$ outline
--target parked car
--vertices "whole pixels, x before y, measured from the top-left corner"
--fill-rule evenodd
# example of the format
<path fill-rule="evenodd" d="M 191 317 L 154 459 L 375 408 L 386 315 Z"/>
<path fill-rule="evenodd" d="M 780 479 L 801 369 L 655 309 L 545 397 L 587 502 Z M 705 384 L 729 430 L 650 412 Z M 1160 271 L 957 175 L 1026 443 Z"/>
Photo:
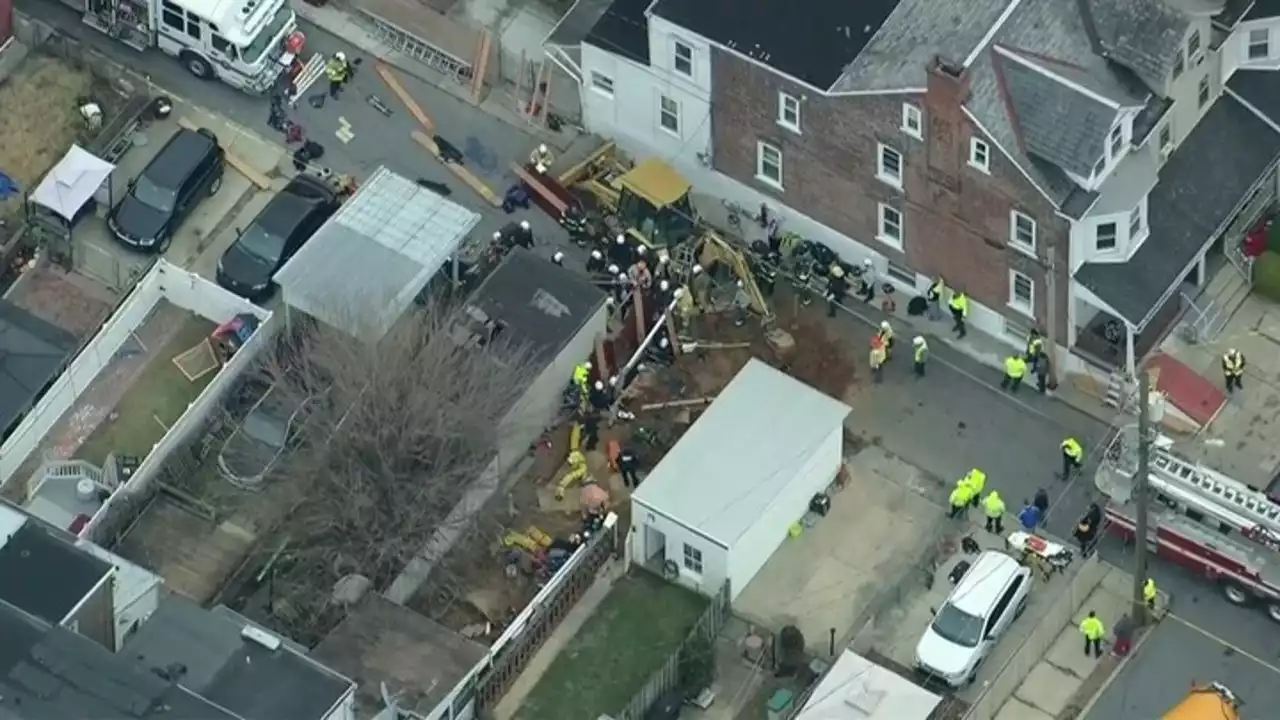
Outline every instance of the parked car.
<path fill-rule="evenodd" d="M 982 662 L 1007 629 L 1026 609 L 1032 584 L 1031 571 L 1009 555 L 998 551 L 988 551 L 981 554 L 955 586 L 942 606 L 935 610 L 934 618 L 917 645 L 916 654 L 917 669 L 952 687 L 960 688 L 973 681 Z"/>
<path fill-rule="evenodd" d="M 309 398 L 299 403 L 277 391 L 278 386 L 273 385 L 255 403 L 239 426 L 224 442 L 218 454 L 218 467 L 224 478 L 239 488 L 254 490 L 261 488 L 266 476 L 279 460 L 287 448 L 299 438 Z"/>
<path fill-rule="evenodd" d="M 259 300 L 271 295 L 273 274 L 334 214 L 339 205 L 336 195 L 324 182 L 312 176 L 300 175 L 292 179 L 263 209 L 246 228 L 237 230 L 238 237 L 219 260 L 216 275 L 218 284 L 240 296 L 253 300 Z"/>
<path fill-rule="evenodd" d="M 107 221 L 114 236 L 125 245 L 136 250 L 163 252 L 168 248 L 173 235 L 201 200 L 216 193 L 221 186 L 224 166 L 224 151 L 211 131 L 206 129 L 190 130 L 182 127 L 157 153 L 139 175 L 130 181 L 126 195 L 109 213 Z"/>

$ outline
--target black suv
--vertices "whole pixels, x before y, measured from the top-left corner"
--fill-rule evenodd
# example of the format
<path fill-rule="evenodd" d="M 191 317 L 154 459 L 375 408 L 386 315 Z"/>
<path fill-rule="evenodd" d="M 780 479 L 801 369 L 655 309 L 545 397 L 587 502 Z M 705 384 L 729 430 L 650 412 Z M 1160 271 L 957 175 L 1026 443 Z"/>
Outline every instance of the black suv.
<path fill-rule="evenodd" d="M 108 224 L 116 238 L 126 246 L 143 251 L 164 252 L 168 247 L 175 232 L 201 199 L 217 192 L 222 182 L 224 152 L 213 133 L 207 129 L 191 130 L 182 127 L 164 146 L 137 177 L 129 182 L 127 195 L 108 213 Z"/>
<path fill-rule="evenodd" d="M 260 300 L 270 295 L 273 289 L 272 276 L 332 216 L 339 206 L 335 192 L 314 176 L 300 175 L 292 179 L 263 209 L 245 229 L 237 229 L 238 237 L 219 260 L 216 275 L 218 284 L 238 295 L 253 300 Z"/>

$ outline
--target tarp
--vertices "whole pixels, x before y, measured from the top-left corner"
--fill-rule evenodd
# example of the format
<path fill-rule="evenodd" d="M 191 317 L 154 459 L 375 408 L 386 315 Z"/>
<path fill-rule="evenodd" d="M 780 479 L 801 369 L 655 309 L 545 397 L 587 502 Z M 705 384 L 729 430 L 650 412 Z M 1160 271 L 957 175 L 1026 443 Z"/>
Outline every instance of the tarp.
<path fill-rule="evenodd" d="M 29 200 L 54 212 L 68 221 L 72 220 L 114 170 L 115 166 L 101 159 L 77 145 L 73 145 L 59 162 L 43 179 L 31 195 Z"/>

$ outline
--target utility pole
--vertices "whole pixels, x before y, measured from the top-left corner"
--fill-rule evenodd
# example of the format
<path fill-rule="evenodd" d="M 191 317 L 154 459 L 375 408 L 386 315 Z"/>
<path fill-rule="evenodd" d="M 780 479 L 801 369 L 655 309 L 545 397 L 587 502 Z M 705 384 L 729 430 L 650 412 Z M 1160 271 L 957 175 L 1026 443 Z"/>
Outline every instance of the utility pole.
<path fill-rule="evenodd" d="M 1143 591 L 1147 575 L 1148 548 L 1147 544 L 1149 501 L 1149 458 L 1151 442 L 1150 385 L 1147 371 L 1143 369 L 1137 373 L 1139 406 L 1137 460 L 1137 470 L 1133 478 L 1133 495 L 1136 511 L 1135 524 L 1134 557 L 1133 619 L 1140 624 L 1145 624 L 1147 614 Z"/>
<path fill-rule="evenodd" d="M 1044 271 L 1045 279 L 1046 307 L 1046 324 L 1044 330 L 1044 353 L 1049 358 L 1047 378 L 1047 387 L 1055 387 L 1058 382 L 1058 370 L 1059 354 L 1057 349 L 1056 316 L 1057 309 L 1056 284 L 1056 245 L 1050 241 L 1046 246 L 1046 255 L 1045 259 L 1036 258 Z"/>

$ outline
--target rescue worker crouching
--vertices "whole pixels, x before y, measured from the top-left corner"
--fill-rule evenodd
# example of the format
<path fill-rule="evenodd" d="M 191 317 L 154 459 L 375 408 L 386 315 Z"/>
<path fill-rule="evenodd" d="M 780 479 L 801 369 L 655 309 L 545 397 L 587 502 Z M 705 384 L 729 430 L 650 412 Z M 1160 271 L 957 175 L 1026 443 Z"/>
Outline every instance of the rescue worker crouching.
<path fill-rule="evenodd" d="M 1080 470 L 1082 465 L 1084 454 L 1083 448 L 1079 442 L 1073 437 L 1068 437 L 1062 441 L 1061 446 L 1063 461 L 1062 479 L 1065 481 L 1070 479 L 1072 475 Z"/>
<path fill-rule="evenodd" d="M 554 162 L 554 156 L 550 151 L 546 144 L 539 144 L 531 153 L 529 159 L 529 164 L 539 173 L 546 173 L 550 168 Z"/>
<path fill-rule="evenodd" d="M 1238 389 L 1242 390 L 1242 379 L 1246 364 L 1245 356 L 1236 349 L 1231 348 L 1223 356 L 1222 362 L 1224 374 L 1225 388 L 1229 394 Z"/>
<path fill-rule="evenodd" d="M 352 73 L 351 65 L 343 52 L 337 52 L 326 62 L 324 71 L 329 84 L 329 98 L 336 99 L 345 84 L 350 80 Z"/>
<path fill-rule="evenodd" d="M 927 359 L 929 350 L 928 345 L 924 337 L 918 335 L 913 338 L 913 367 L 916 377 L 924 377 Z"/>
<path fill-rule="evenodd" d="M 575 450 L 570 452 L 567 459 L 568 469 L 558 482 L 555 492 L 555 499 L 563 500 L 567 491 L 573 485 L 582 481 L 586 478 L 588 471 L 587 461 L 585 456 L 582 452 Z"/>

